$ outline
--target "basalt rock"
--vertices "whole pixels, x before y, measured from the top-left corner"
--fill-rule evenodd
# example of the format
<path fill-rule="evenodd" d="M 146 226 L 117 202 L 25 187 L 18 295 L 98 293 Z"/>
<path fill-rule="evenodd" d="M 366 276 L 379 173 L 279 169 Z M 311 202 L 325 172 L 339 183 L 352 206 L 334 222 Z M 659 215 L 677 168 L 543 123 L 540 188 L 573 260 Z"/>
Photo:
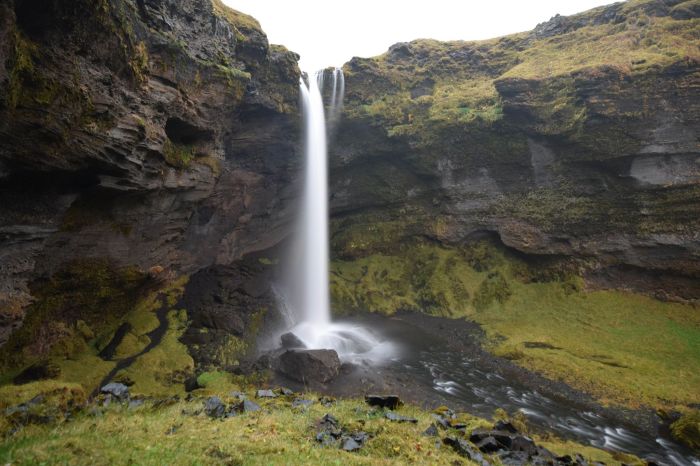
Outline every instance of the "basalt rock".
<path fill-rule="evenodd" d="M 314 382 L 319 383 L 325 383 L 331 380 L 338 375 L 341 365 L 337 353 L 333 350 L 326 349 L 314 350 L 300 350 L 288 350 L 279 356 L 279 371 L 296 381 L 306 383 Z"/>
<path fill-rule="evenodd" d="M 287 204 L 294 197 L 292 184 L 297 162 L 298 55 L 270 44 L 255 19 L 228 9 L 217 0 L 185 0 L 180 2 L 121 0 L 109 1 L 43 2 L 36 0 L 15 0 L 0 3 L 0 223 L 0 345 L 25 321 L 25 313 L 42 312 L 31 306 L 38 280 L 50 280 L 71 261 L 97 258 L 116 270 L 128 268 L 140 271 L 154 284 L 179 275 L 190 275 L 213 265 L 232 268 L 239 277 L 247 274 L 241 258 L 253 252 L 269 250 L 286 235 L 289 223 Z M 236 336 L 253 332 L 250 313 L 238 313 L 241 300 L 263 299 L 254 307 L 265 310 L 265 289 L 246 287 L 245 291 L 192 316 L 193 325 Z M 75 326 L 85 309 L 74 305 L 70 312 L 59 311 L 43 317 L 34 334 L 47 334 Z M 119 306 L 117 319 L 129 311 L 128 306 Z M 203 351 L 217 352 L 222 346 L 211 345 Z M 41 352 L 51 353 L 49 340 Z M 99 320 L 87 320 L 87 325 L 99 325 Z"/>
<path fill-rule="evenodd" d="M 421 40 L 394 45 L 381 57 L 353 59 L 344 66 L 347 90 L 344 117 L 330 151 L 332 252 L 337 260 L 351 260 L 375 253 L 400 252 L 414 238 L 427 238 L 445 245 L 458 245 L 488 235 L 527 258 L 557 257 L 571 259 L 587 270 L 586 278 L 594 288 L 623 288 L 678 300 L 700 299 L 700 244 L 696 232 L 700 227 L 700 152 L 695 135 L 700 124 L 700 99 L 696 91 L 700 78 L 700 57 L 672 45 L 664 49 L 664 59 L 652 52 L 659 45 L 648 43 L 635 50 L 627 48 L 622 37 L 629 33 L 644 44 L 643 35 L 653 33 L 670 41 L 698 45 L 694 20 L 688 19 L 698 7 L 693 1 L 660 1 L 619 3 L 569 17 L 558 16 L 529 32 L 482 42 L 444 42 Z M 595 44 L 599 33 L 611 40 L 606 51 L 589 56 L 582 52 L 582 44 Z M 572 55 L 581 58 L 576 64 L 568 59 Z M 645 26 L 633 29 L 641 17 Z"/>

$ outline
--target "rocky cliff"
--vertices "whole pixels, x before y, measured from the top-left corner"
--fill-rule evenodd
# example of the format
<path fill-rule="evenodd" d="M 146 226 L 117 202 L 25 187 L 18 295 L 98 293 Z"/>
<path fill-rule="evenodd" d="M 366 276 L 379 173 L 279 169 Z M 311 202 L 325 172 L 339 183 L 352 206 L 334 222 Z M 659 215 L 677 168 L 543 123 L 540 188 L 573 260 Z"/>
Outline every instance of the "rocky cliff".
<path fill-rule="evenodd" d="M 131 0 L 101 1 L 3 0 L 0 4 L 0 298 L 0 343 L 10 338 L 4 349 L 5 368 L 56 355 L 74 357 L 74 340 L 85 340 L 92 353 L 100 352 L 102 361 L 112 360 L 120 344 L 131 341 L 116 354 L 136 353 L 163 336 L 148 333 L 159 325 L 154 321 L 140 327 L 133 319 L 133 310 L 146 296 L 167 286 L 182 291 L 179 279 L 213 266 L 214 274 L 238 277 L 217 297 L 219 306 L 239 304 L 252 294 L 237 289 L 255 276 L 261 264 L 241 270 L 239 260 L 248 253 L 270 249 L 285 235 L 289 218 L 287 211 L 297 162 L 299 57 L 280 46 L 270 45 L 256 20 L 214 1 Z M 210 328 L 240 335 L 248 323 L 248 308 L 232 323 L 216 319 L 217 309 L 190 301 L 190 315 L 179 320 L 199 334 Z M 165 313 L 179 298 L 170 298 Z"/>
<path fill-rule="evenodd" d="M 353 59 L 344 66 L 347 94 L 344 114 L 331 149 L 331 292 L 335 312 L 372 311 L 386 313 L 408 310 L 477 321 L 486 332 L 485 345 L 495 354 L 614 403 L 686 408 L 697 405 L 698 359 L 700 276 L 700 7 L 697 1 L 631 0 L 568 17 L 557 16 L 528 32 L 480 42 L 444 42 L 421 40 L 393 45 L 383 56 Z"/>
<path fill-rule="evenodd" d="M 355 58 L 344 66 L 348 91 L 345 116 L 332 153 L 332 207 L 334 223 L 333 250 L 338 258 L 345 259 L 394 249 L 404 240 L 423 236 L 444 244 L 461 244 L 473 237 L 489 235 L 515 251 L 538 258 L 576 258 L 592 287 L 623 287 L 654 293 L 663 298 L 698 299 L 700 264 L 700 142 L 700 100 L 699 7 L 696 1 L 659 0 L 618 3 L 569 17 L 558 16 L 528 32 L 481 42 L 441 42 L 426 40 L 395 44 L 382 56 L 366 59 Z"/>

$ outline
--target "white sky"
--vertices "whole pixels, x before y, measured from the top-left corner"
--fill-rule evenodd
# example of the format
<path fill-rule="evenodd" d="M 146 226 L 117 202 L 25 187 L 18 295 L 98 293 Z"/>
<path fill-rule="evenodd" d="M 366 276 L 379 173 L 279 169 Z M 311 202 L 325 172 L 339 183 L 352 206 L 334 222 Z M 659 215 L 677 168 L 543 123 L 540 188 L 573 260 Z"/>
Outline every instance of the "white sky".
<path fill-rule="evenodd" d="M 430 38 L 442 40 L 472 40 L 485 39 L 528 30 L 557 14 L 568 15 L 613 2 L 615 0 L 421 0 L 342 0 L 223 0 L 228 6 L 256 17 L 261 24 L 271 43 L 283 45 L 301 55 L 300 67 L 307 72 L 329 66 L 340 66 L 354 56 L 367 57 L 382 54 L 392 44 L 420 38 Z"/>

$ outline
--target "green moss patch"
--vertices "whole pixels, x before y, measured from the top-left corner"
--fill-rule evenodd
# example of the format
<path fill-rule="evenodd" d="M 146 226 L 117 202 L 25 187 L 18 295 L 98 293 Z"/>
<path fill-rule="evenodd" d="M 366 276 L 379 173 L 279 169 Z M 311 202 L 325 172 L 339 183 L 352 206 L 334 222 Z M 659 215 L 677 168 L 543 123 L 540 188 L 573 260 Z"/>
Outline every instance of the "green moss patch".
<path fill-rule="evenodd" d="M 619 291 L 585 291 L 582 280 L 568 264 L 550 263 L 532 264 L 494 244 L 486 242 L 459 248 L 417 241 L 389 254 L 372 254 L 352 260 L 334 260 L 331 265 L 331 288 L 334 312 L 367 311 L 390 314 L 402 309 L 475 320 L 482 325 L 488 338 L 486 343 L 495 354 L 513 359 L 519 364 L 594 394 L 604 401 L 628 405 L 681 406 L 697 402 L 697 388 L 700 383 L 700 318 L 694 306 L 659 301 L 642 295 Z"/>

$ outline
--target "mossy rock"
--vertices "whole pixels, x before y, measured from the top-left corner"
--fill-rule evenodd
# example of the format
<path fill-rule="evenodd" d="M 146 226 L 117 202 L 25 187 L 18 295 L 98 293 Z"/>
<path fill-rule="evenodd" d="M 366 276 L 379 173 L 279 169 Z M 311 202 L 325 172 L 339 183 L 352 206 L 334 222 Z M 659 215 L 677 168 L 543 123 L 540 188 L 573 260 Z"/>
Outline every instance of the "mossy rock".
<path fill-rule="evenodd" d="M 696 451 L 700 451 L 700 411 L 695 410 L 682 415 L 678 420 L 671 424 L 671 430 L 673 437 L 681 443 Z"/>

